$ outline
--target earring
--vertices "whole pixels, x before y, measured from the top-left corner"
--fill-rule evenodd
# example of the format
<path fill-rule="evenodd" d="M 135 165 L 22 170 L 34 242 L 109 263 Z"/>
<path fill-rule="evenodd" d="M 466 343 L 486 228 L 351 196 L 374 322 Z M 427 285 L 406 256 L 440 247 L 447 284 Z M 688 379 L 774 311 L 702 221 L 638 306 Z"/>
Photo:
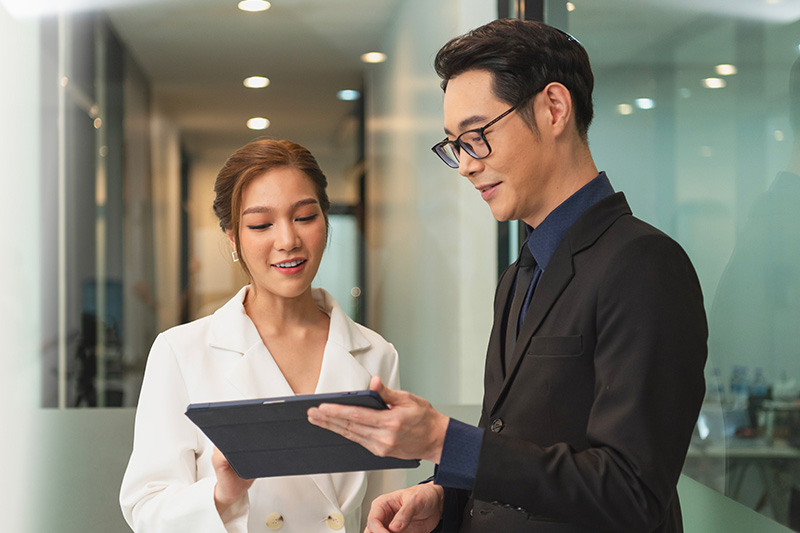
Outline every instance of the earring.
<path fill-rule="evenodd" d="M 239 261 L 239 257 L 237 251 L 236 252 L 235 250 L 231 252 L 233 262 L 237 262 Z"/>

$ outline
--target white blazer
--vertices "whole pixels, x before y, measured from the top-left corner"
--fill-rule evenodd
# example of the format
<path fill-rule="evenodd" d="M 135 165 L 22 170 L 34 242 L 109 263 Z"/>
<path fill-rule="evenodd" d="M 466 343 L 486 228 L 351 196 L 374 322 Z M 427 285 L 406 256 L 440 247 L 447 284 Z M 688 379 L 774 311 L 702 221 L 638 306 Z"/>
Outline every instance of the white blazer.
<path fill-rule="evenodd" d="M 166 331 L 156 338 L 148 359 L 136 415 L 133 451 L 121 486 L 120 501 L 126 522 L 137 532 L 194 533 L 257 532 L 280 529 L 281 533 L 348 532 L 361 531 L 373 497 L 405 486 L 403 470 L 282 477 L 257 479 L 244 498 L 220 517 L 214 503 L 215 474 L 211 461 L 214 445 L 184 414 L 189 403 L 294 395 L 292 390 L 243 309 L 246 287 L 212 315 Z M 379 375 L 389 387 L 399 388 L 397 350 L 378 334 L 350 320 L 329 293 L 321 289 L 311 289 L 317 305 L 331 317 L 316 393 L 366 389 L 372 375 Z"/>

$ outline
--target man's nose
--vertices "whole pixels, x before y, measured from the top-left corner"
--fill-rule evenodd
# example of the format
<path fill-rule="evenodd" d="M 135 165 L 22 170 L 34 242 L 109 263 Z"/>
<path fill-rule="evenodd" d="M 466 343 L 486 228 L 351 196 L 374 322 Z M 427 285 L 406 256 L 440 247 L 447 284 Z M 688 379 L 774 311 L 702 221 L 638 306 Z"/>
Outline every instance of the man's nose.
<path fill-rule="evenodd" d="M 472 175 L 481 170 L 483 166 L 482 160 L 473 158 L 466 151 L 462 149 L 459 155 L 459 165 L 458 170 L 461 175 L 468 178 Z"/>

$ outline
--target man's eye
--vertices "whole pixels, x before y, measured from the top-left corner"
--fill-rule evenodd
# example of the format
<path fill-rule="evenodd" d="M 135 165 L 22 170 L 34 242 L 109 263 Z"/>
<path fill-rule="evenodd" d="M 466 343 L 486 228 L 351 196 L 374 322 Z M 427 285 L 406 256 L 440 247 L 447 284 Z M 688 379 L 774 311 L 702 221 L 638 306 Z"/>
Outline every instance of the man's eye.
<path fill-rule="evenodd" d="M 483 139 L 479 133 L 475 132 L 464 134 L 461 139 L 462 142 L 471 146 L 482 145 L 483 143 Z"/>

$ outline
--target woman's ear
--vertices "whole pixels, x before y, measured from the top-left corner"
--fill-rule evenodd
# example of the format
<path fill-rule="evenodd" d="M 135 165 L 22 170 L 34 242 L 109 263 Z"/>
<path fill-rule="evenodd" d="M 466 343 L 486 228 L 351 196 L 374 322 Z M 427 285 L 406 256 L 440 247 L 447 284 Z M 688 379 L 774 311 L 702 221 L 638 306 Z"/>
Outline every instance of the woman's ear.
<path fill-rule="evenodd" d="M 234 262 L 238 262 L 239 260 L 238 249 L 237 251 L 236 244 L 233 230 L 225 230 L 226 237 L 228 238 L 229 244 L 231 248 L 231 255 Z"/>

